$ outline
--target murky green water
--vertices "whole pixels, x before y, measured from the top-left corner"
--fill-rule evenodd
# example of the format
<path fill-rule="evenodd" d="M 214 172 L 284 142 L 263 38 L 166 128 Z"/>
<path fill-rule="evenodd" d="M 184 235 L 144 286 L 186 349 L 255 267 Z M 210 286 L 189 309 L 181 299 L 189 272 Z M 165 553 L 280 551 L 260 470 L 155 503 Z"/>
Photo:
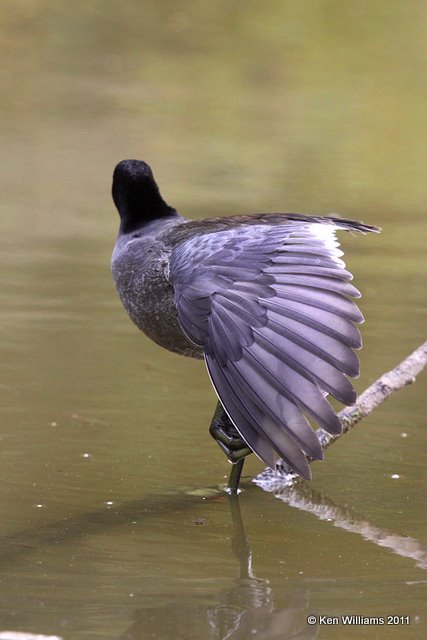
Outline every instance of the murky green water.
<path fill-rule="evenodd" d="M 118 222 L 109 194 L 112 168 L 123 157 L 143 158 L 152 164 L 166 199 L 191 217 L 261 211 L 335 212 L 384 227 L 381 237 L 342 237 L 348 264 L 364 294 L 362 305 L 366 318 L 359 391 L 426 340 L 427 134 L 427 4 L 418 1 L 184 2 L 4 0 L 1 4 L 0 48 L 3 62 L 1 207 L 0 506 L 0 632 L 9 629 L 76 639 L 244 639 L 425 638 L 427 621 L 426 373 L 328 451 L 326 462 L 313 467 L 314 481 L 299 492 L 274 497 L 249 482 L 262 468 L 255 459 L 247 463 L 244 491 L 236 503 L 222 494 L 203 497 L 196 490 L 218 487 L 229 468 L 207 431 L 215 400 L 202 364 L 166 353 L 137 333 L 120 306 L 109 275 L 109 261 Z M 307 615 L 411 616 L 409 625 L 307 625 Z"/>

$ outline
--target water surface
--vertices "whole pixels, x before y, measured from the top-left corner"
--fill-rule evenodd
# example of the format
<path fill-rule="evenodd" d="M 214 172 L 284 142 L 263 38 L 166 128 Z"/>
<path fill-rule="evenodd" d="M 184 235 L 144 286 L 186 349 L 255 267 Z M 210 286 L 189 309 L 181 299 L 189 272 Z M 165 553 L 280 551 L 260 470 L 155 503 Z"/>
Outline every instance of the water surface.
<path fill-rule="evenodd" d="M 347 263 L 362 291 L 363 326 L 362 374 L 355 384 L 359 392 L 424 341 L 427 322 L 425 245 L 427 230 L 426 136 L 427 6 L 418 2 L 231 2 L 57 2 L 29 0 L 19 4 L 6 0 L 1 7 L 0 43 L 3 61 L 1 246 L 0 471 L 1 536 L 0 557 L 0 631 L 10 629 L 76 639 L 257 638 L 425 638 L 426 628 L 427 552 L 425 375 L 393 398 L 327 452 L 326 462 L 313 466 L 314 481 L 295 496 L 274 496 L 250 483 L 263 466 L 255 460 L 247 461 L 242 493 L 237 502 L 214 492 L 228 473 L 227 462 L 207 433 L 215 398 L 202 364 L 159 350 L 132 326 L 115 295 L 108 267 L 118 221 L 109 194 L 112 169 L 121 158 L 143 158 L 152 165 L 166 199 L 189 217 L 265 211 L 335 212 L 384 227 L 382 236 L 342 237 Z M 409 626 L 308 626 L 307 615 L 411 616 Z"/>

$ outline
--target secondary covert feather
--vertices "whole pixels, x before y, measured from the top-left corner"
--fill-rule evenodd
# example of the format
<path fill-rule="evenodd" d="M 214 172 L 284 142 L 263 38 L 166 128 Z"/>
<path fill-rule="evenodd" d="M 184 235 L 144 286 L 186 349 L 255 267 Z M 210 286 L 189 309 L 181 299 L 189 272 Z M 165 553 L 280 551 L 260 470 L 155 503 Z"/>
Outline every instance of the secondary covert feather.
<path fill-rule="evenodd" d="M 345 404 L 352 404 L 356 393 L 347 378 L 358 375 L 359 365 L 355 350 L 361 348 L 361 337 L 356 325 L 364 320 L 352 298 L 360 297 L 342 260 L 336 237 L 337 230 L 366 232 L 379 231 L 376 227 L 334 217 L 322 217 L 283 213 L 258 214 L 189 221 L 163 201 L 149 165 L 142 161 L 124 160 L 116 166 L 113 178 L 113 198 L 121 217 L 120 228 L 112 259 L 112 271 L 118 294 L 131 319 L 146 335 L 165 348 L 185 356 L 204 358 L 220 403 L 211 425 L 211 433 L 234 464 L 253 450 L 267 465 L 274 468 L 276 453 L 303 477 L 310 478 L 310 469 L 305 456 L 321 460 L 322 450 L 307 416 L 332 434 L 341 432 L 341 423 L 325 397 L 330 394 Z"/>

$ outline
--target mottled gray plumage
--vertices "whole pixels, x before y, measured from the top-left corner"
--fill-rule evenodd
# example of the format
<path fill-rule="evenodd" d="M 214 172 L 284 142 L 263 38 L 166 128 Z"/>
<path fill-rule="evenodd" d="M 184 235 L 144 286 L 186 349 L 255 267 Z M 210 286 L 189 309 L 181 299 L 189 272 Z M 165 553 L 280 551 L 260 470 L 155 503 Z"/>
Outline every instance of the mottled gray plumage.
<path fill-rule="evenodd" d="M 356 394 L 346 376 L 356 376 L 360 368 L 354 350 L 361 347 L 360 334 L 355 324 L 364 320 L 353 299 L 361 295 L 350 283 L 352 276 L 344 267 L 335 237 L 336 230 L 371 232 L 378 229 L 360 223 L 340 219 L 287 214 L 259 214 L 189 222 L 163 201 L 148 165 L 139 161 L 124 161 L 116 167 L 113 184 L 113 196 L 121 215 L 121 225 L 112 260 L 113 277 L 122 303 L 137 326 L 159 345 L 182 355 L 205 359 L 212 382 L 226 412 L 249 447 L 272 468 L 277 453 L 304 477 L 311 476 L 305 456 L 322 459 L 322 450 L 307 417 L 333 434 L 341 432 L 340 422 L 325 397 L 329 393 L 345 404 L 352 404 Z"/>

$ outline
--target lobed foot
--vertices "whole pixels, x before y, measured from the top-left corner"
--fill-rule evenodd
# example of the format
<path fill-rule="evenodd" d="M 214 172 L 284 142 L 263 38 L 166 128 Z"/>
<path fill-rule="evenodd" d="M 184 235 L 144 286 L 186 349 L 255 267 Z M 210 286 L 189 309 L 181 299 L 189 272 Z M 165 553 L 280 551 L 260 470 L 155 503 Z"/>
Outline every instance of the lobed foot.
<path fill-rule="evenodd" d="M 240 461 L 253 452 L 242 438 L 230 420 L 220 402 L 218 404 L 209 429 L 211 435 L 225 453 L 229 461 L 234 464 Z"/>

